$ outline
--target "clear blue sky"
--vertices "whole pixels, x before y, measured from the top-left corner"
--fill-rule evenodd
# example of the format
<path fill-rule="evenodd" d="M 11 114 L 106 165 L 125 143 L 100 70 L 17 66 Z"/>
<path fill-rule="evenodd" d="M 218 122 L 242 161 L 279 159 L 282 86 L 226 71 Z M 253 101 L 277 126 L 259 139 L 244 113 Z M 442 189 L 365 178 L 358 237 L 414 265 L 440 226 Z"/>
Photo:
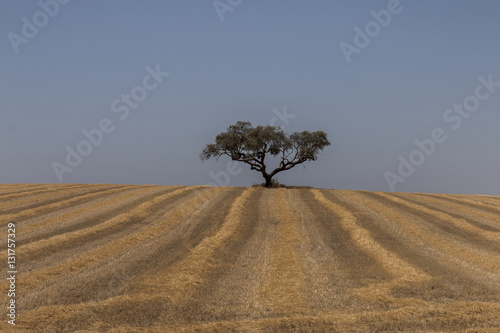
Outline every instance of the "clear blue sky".
<path fill-rule="evenodd" d="M 85 137 L 81 131 L 97 128 L 102 119 L 109 119 L 113 128 L 72 171 L 61 174 L 64 183 L 110 183 L 198 185 L 214 182 L 209 173 L 218 174 L 223 182 L 227 160 L 200 162 L 199 153 L 216 135 L 239 119 L 266 126 L 285 107 L 288 114 L 297 115 L 287 124 L 276 118 L 273 122 L 289 132 L 301 130 L 322 130 L 328 133 L 333 146 L 326 148 L 317 161 L 278 175 L 279 182 L 288 184 L 332 188 L 390 191 L 387 172 L 401 180 L 393 183 L 393 190 L 405 192 L 437 192 L 500 195 L 500 87 L 480 88 L 482 99 L 473 113 L 445 112 L 468 99 L 473 108 L 480 76 L 500 83 L 500 1 L 433 1 L 429 0 L 381 1 L 324 0 L 318 1 L 220 0 L 229 9 L 219 15 L 211 1 L 70 1 L 55 8 L 53 0 L 43 0 L 53 17 L 44 12 L 38 1 L 3 1 L 0 5 L 0 74 L 0 183 L 59 182 L 52 162 L 66 165 L 67 146 L 75 150 Z M 418 164 L 409 176 L 404 166 L 399 173 L 400 156 L 407 160 L 418 147 L 413 141 L 428 139 L 435 128 L 441 128 L 448 140 L 436 144 L 435 151 L 428 155 L 413 154 L 413 161 Z M 242 164 L 240 173 L 229 177 L 229 186 L 247 186 L 263 181 L 261 176 Z M 358 52 L 351 54 L 348 64 L 340 44 L 355 46 L 355 27 L 364 31 L 368 23 L 372 36 L 367 46 L 358 38 Z M 147 95 L 121 120 L 127 106 L 120 98 L 135 89 L 136 95 L 146 91 Z M 152 78 L 145 80 L 151 90 L 144 90 L 142 79 L 158 66 L 161 72 L 169 72 L 157 82 Z M 390 22 L 376 23 L 370 12 L 388 11 L 389 6 L 393 11 Z M 39 26 L 36 34 L 28 28 L 36 21 Z"/>

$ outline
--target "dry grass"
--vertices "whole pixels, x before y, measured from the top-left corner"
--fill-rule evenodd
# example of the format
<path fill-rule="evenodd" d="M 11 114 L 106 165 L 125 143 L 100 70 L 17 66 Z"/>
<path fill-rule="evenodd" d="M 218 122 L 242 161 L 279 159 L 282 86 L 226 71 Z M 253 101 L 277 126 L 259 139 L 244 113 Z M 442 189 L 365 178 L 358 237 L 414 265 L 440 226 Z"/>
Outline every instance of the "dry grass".
<path fill-rule="evenodd" d="M 91 198 L 97 196 L 101 196 L 103 193 L 97 189 L 93 192 L 98 192 L 94 193 L 85 194 L 65 200 L 60 201 L 46 205 L 42 205 L 37 207 L 21 211 L 17 213 L 3 214 L 0 217 L 0 225 L 4 226 L 11 222 L 15 222 L 25 218 L 31 217 L 41 213 L 48 210 L 53 210 L 59 208 L 70 206 L 80 201 Z M 122 188 L 110 188 L 112 189 L 105 190 L 104 193 L 116 193 L 117 192 L 122 191 Z M 28 192 L 31 193 L 38 191 Z"/>
<path fill-rule="evenodd" d="M 2 332 L 399 332 L 500 332 L 500 197 L 362 192 L 300 188 L 290 189 L 182 187 L 57 184 L 0 184 L 0 225 L 16 222 L 18 270 L 17 291 L 18 316 L 15 329 L 2 320 L 0 326 Z M 6 254 L 6 228 L 2 232 L 2 252 Z M 0 287 L 5 291 L 8 285 L 2 281 Z"/>
<path fill-rule="evenodd" d="M 305 281 L 304 278 L 302 261 L 298 252 L 297 246 L 301 241 L 301 236 L 298 229 L 298 218 L 291 213 L 290 205 L 287 199 L 287 191 L 283 189 L 278 189 L 274 191 L 275 193 L 274 204 L 275 214 L 279 222 L 277 229 L 277 239 L 272 247 L 270 274 L 267 282 L 264 288 L 263 297 L 268 300 L 272 307 L 274 312 L 284 315 L 292 315 L 295 313 L 301 313 L 306 305 L 306 300 L 307 294 L 304 285 Z"/>

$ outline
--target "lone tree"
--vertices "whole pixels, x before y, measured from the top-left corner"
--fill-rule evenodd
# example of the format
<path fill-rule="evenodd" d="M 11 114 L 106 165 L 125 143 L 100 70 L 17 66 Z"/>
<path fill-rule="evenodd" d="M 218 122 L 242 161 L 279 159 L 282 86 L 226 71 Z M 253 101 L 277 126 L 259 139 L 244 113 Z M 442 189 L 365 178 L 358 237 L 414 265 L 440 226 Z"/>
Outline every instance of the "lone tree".
<path fill-rule="evenodd" d="M 299 164 L 309 161 L 315 161 L 320 153 L 325 147 L 330 145 L 325 132 L 321 131 L 309 132 L 310 131 L 296 132 L 289 135 L 285 133 L 281 128 L 274 126 L 259 126 L 253 127 L 250 122 L 237 121 L 237 123 L 228 127 L 226 132 L 221 133 L 216 136 L 215 143 L 207 145 L 203 150 L 200 156 L 202 160 L 207 160 L 213 157 L 217 159 L 225 154 L 233 160 L 243 162 L 250 165 L 251 170 L 255 170 L 261 173 L 265 180 L 265 186 L 270 188 L 272 178 L 278 173 L 290 169 Z M 267 154 L 279 159 L 279 165 L 273 170 L 269 172 L 266 167 L 266 158 Z"/>

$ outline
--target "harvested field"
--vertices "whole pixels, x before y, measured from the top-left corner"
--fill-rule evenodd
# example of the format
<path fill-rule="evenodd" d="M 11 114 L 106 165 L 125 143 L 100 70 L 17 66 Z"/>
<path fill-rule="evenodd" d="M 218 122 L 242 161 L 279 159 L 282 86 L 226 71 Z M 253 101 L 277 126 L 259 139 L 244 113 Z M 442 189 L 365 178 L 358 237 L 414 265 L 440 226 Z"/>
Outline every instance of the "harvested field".
<path fill-rule="evenodd" d="M 2 251 L 7 258 L 7 231 L 9 223 L 14 223 L 16 231 L 16 326 L 8 325 L 4 312 L 0 332 L 334 332 L 500 332 L 500 197 L 394 193 L 312 189 L 214 188 L 210 187 L 53 184 L 2 184 L 0 188 L 0 224 L 2 228 Z M 9 299 L 5 291 L 2 296 L 3 312 Z M 0 283 L 3 291 L 10 289 L 4 277 Z"/>

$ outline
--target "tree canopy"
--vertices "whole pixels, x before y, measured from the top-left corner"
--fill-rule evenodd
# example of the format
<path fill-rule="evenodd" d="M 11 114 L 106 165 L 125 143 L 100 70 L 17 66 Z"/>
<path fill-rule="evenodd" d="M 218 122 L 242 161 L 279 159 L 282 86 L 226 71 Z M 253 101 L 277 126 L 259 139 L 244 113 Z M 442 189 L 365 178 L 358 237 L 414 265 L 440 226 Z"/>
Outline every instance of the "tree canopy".
<path fill-rule="evenodd" d="M 236 124 L 229 126 L 226 131 L 217 135 L 215 139 L 215 143 L 209 144 L 204 148 L 200 156 L 203 161 L 214 157 L 217 159 L 225 154 L 233 160 L 242 162 L 250 165 L 251 170 L 256 170 L 262 174 L 266 182 L 266 187 L 270 187 L 273 176 L 280 172 L 288 170 L 299 164 L 309 161 L 315 161 L 322 150 L 330 144 L 326 133 L 322 131 L 308 132 L 310 131 L 295 132 L 289 135 L 284 132 L 281 128 L 274 126 L 260 126 L 253 127 L 250 122 L 238 121 Z M 267 154 L 279 159 L 279 165 L 271 171 L 268 171 L 266 165 L 266 158 Z"/>

